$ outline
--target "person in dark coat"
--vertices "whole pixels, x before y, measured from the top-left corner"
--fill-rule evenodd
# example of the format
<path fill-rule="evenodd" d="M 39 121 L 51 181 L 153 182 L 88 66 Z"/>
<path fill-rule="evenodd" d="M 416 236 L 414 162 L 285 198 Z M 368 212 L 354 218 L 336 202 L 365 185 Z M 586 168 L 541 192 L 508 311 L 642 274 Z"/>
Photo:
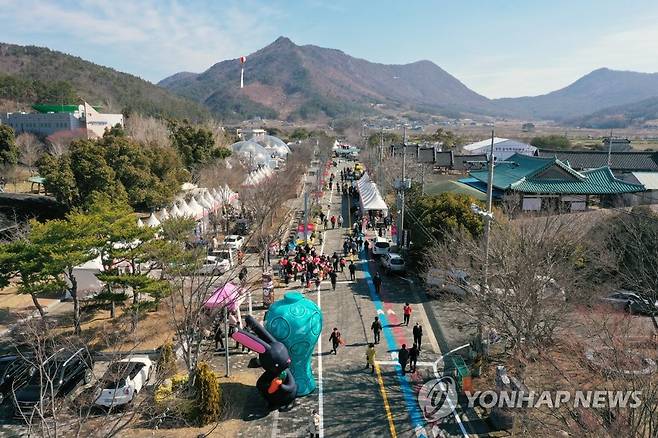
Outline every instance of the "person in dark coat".
<path fill-rule="evenodd" d="M 402 373 L 406 375 L 406 369 L 407 363 L 409 359 L 409 350 L 407 350 L 406 345 L 407 344 L 402 344 L 401 348 L 398 352 L 398 361 L 402 369 Z"/>
<path fill-rule="evenodd" d="M 338 347 L 341 343 L 341 334 L 338 330 L 337 328 L 333 328 L 332 334 L 331 335 L 329 339 L 332 343 L 332 352 L 337 355 L 337 349 Z"/>
<path fill-rule="evenodd" d="M 336 290 L 337 278 L 337 274 L 335 270 L 331 270 L 328 275 L 329 275 L 332 287 L 333 292 L 334 291 Z"/>
<path fill-rule="evenodd" d="M 409 351 L 409 358 L 410 372 L 415 372 L 416 370 L 417 362 L 419 354 L 419 351 L 416 345 L 413 345 L 411 349 Z"/>
<path fill-rule="evenodd" d="M 371 330 L 373 331 L 374 339 L 374 344 L 378 344 L 380 340 L 380 334 L 382 330 L 382 326 L 380 321 L 378 317 L 375 317 L 373 322 L 371 326 Z"/>
<path fill-rule="evenodd" d="M 382 281 L 381 276 L 379 272 L 377 272 L 373 278 L 373 281 L 372 279 L 377 294 L 380 294 L 381 290 Z"/>
<path fill-rule="evenodd" d="M 351 281 L 355 281 L 355 275 L 356 267 L 353 261 L 350 261 L 349 267 L 348 267 L 350 275 L 350 279 Z"/>
<path fill-rule="evenodd" d="M 423 331 L 422 330 L 422 326 L 417 322 L 413 328 L 412 331 L 413 332 L 414 344 L 418 349 L 420 352 L 421 348 Z"/>

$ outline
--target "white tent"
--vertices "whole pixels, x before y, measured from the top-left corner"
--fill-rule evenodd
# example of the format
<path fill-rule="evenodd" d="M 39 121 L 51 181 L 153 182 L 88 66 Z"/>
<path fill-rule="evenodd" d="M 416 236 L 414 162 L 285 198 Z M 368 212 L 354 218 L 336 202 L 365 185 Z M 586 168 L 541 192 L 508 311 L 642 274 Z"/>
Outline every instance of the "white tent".
<path fill-rule="evenodd" d="M 181 211 L 178 207 L 176 203 L 174 203 L 169 213 L 170 217 L 174 218 L 178 218 L 183 216 L 183 214 Z"/>
<path fill-rule="evenodd" d="M 195 217 L 195 213 L 188 205 L 185 201 L 186 200 L 181 200 L 180 203 L 179 207 L 180 213 L 180 217 L 194 218 Z"/>
<path fill-rule="evenodd" d="M 503 138 L 494 137 L 494 156 L 496 160 L 505 160 L 516 153 L 532 156 L 537 150 L 537 148 L 531 145 L 514 140 Z M 480 155 L 484 154 L 489 155 L 491 148 L 491 138 L 466 145 L 462 147 L 465 154 L 470 155 Z"/>
<path fill-rule="evenodd" d="M 367 172 L 357 181 L 361 207 L 362 211 L 377 210 L 388 211 L 388 207 L 380 194 L 376 184 L 370 179 Z"/>
<path fill-rule="evenodd" d="M 161 224 L 154 213 L 152 213 L 147 220 L 146 223 L 149 227 L 155 228 L 160 226 Z"/>
<path fill-rule="evenodd" d="M 193 216 L 195 219 L 199 219 L 203 217 L 205 212 L 204 213 L 204 208 L 198 203 L 194 197 L 192 197 L 189 202 L 188 205 L 189 209 L 193 212 Z"/>
<path fill-rule="evenodd" d="M 214 207 L 213 203 L 209 202 L 206 197 L 207 192 L 204 192 L 203 194 L 199 196 L 198 204 L 208 211 L 210 211 L 214 209 Z"/>
<path fill-rule="evenodd" d="M 73 268 L 73 275 L 77 282 L 77 289 L 80 298 L 100 292 L 104 288 L 104 283 L 99 280 L 95 275 L 104 271 L 103 267 L 101 257 L 99 256 Z"/>
<path fill-rule="evenodd" d="M 162 221 L 166 220 L 170 218 L 170 216 L 166 208 L 162 208 L 160 211 L 159 215 L 160 217 L 160 221 Z"/>
<path fill-rule="evenodd" d="M 142 220 L 140 219 L 142 218 L 138 218 L 137 222 L 137 226 L 141 228 L 144 227 L 144 224 Z"/>

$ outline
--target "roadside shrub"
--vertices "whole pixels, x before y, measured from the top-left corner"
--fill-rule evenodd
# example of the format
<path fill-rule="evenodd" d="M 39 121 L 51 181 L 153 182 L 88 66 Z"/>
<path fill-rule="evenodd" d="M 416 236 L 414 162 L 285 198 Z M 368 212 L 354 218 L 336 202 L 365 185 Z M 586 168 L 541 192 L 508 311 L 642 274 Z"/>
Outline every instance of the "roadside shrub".
<path fill-rule="evenodd" d="M 197 366 L 195 378 L 195 385 L 199 423 L 203 426 L 218 420 L 221 409 L 221 393 L 218 378 L 207 363 L 202 362 Z"/>
<path fill-rule="evenodd" d="M 158 360 L 158 369 L 162 374 L 164 376 L 168 376 L 176 372 L 175 355 L 173 349 L 173 345 L 170 341 L 161 346 L 160 352 L 160 356 Z"/>

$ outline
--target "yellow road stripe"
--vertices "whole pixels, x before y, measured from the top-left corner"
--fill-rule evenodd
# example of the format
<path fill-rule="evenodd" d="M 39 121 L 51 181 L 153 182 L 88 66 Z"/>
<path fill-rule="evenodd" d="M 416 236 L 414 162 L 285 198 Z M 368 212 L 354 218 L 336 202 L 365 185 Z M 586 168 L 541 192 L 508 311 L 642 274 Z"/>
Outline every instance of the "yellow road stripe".
<path fill-rule="evenodd" d="M 397 438 L 397 435 L 390 408 L 383 380 L 381 374 L 379 365 L 375 364 L 375 368 L 380 389 L 383 398 L 384 404 L 385 409 L 389 424 L 389 428 L 391 433 L 391 438 Z"/>

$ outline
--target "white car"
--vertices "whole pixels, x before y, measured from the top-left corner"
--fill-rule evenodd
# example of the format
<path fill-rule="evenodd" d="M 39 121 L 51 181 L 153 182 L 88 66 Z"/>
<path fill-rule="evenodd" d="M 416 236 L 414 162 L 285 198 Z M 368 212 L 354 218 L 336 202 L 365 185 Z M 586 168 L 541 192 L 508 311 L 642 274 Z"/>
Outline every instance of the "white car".
<path fill-rule="evenodd" d="M 374 258 L 388 254 L 390 249 L 390 243 L 387 239 L 381 238 L 377 238 L 375 242 L 372 246 L 372 253 Z"/>
<path fill-rule="evenodd" d="M 216 275 L 224 273 L 226 270 L 225 266 L 223 266 L 227 264 L 225 262 L 221 261 L 215 256 L 208 256 L 203 260 L 203 264 L 198 268 L 198 274 L 205 275 Z"/>
<path fill-rule="evenodd" d="M 237 250 L 241 248 L 244 243 L 245 240 L 243 236 L 235 235 L 229 235 L 224 238 L 224 239 L 223 243 L 225 247 Z"/>
<path fill-rule="evenodd" d="M 432 268 L 426 273 L 425 280 L 427 287 L 427 293 L 431 295 L 438 295 L 444 293 L 450 294 L 460 298 L 464 298 L 471 293 L 473 289 L 469 281 L 469 275 L 464 271 L 455 269 L 447 270 Z"/>
<path fill-rule="evenodd" d="M 406 264 L 403 258 L 399 254 L 393 253 L 388 253 L 381 258 L 381 264 L 387 274 L 393 272 L 397 273 L 401 273 L 406 271 Z"/>
<path fill-rule="evenodd" d="M 98 406 L 102 406 L 107 408 L 124 405 L 132 402 L 135 397 L 149 380 L 153 364 L 151 360 L 146 355 L 136 355 L 111 364 L 105 374 L 101 381 L 102 387 L 99 394 L 94 403 Z"/>
<path fill-rule="evenodd" d="M 216 264 L 220 273 L 223 273 L 229 270 L 235 266 L 234 255 L 233 250 L 229 249 L 216 249 L 218 250 L 211 251 L 209 257 L 214 257 L 216 260 Z"/>

